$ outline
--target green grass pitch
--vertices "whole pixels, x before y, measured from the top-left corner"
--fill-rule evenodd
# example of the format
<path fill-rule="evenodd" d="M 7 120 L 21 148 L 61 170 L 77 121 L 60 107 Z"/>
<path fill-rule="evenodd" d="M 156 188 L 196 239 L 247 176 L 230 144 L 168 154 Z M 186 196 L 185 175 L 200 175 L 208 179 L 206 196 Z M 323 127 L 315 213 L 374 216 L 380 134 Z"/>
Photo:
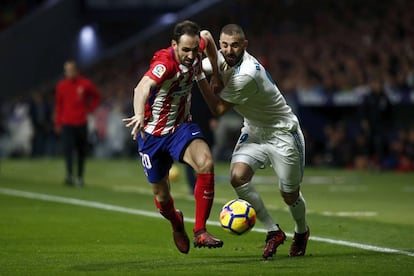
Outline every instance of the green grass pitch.
<path fill-rule="evenodd" d="M 213 224 L 209 226 L 211 232 L 224 240 L 224 247 L 220 249 L 191 249 L 188 255 L 181 255 L 173 244 L 169 223 L 156 214 L 149 185 L 146 181 L 139 162 L 131 160 L 90 160 L 87 165 L 86 188 L 80 189 L 63 187 L 63 160 L 40 160 L 2 160 L 0 164 L 0 275 L 218 275 L 414 275 L 414 174 L 398 174 L 389 172 L 375 173 L 307 168 L 302 189 L 309 208 L 308 219 L 313 239 L 308 244 L 307 256 L 300 258 L 287 258 L 291 238 L 279 248 L 277 256 L 268 261 L 260 260 L 265 234 L 259 231 L 263 226 L 258 222 L 254 231 L 242 236 L 232 236 Z M 276 181 L 271 169 L 259 170 L 254 186 L 262 195 L 272 215 L 286 232 L 293 233 L 293 223 L 277 190 Z M 211 222 L 217 221 L 221 205 L 236 197 L 227 180 L 229 164 L 217 164 L 216 200 L 210 217 Z M 182 171 L 180 177 L 171 185 L 177 208 L 182 210 L 187 218 L 194 218 L 194 202 L 188 191 Z M 187 231 L 191 233 L 192 223 L 189 219 L 186 224 Z"/>

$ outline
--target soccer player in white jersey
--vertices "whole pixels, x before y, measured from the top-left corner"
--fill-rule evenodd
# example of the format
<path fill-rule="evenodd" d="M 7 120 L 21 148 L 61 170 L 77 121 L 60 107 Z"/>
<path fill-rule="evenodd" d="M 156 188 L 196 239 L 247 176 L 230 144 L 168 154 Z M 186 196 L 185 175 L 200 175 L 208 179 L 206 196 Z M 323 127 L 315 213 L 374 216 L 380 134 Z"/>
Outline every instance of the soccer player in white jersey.
<path fill-rule="evenodd" d="M 303 176 L 304 162 L 304 140 L 297 117 L 296 117 L 266 70 L 255 58 L 246 51 L 248 43 L 241 27 L 235 24 L 230 24 L 223 27 L 220 36 L 220 48 L 218 62 L 223 86 L 221 91 L 213 91 L 204 83 L 199 83 L 202 94 L 213 114 L 218 116 L 233 108 L 244 117 L 244 126 L 241 131 L 241 135 L 235 147 L 231 162 L 231 183 L 239 197 L 251 203 L 256 210 L 258 218 L 268 230 L 265 247 L 262 256 L 266 259 L 273 256 L 276 252 L 278 246 L 286 240 L 286 235 L 269 214 L 261 198 L 252 185 L 251 180 L 256 170 L 270 163 L 279 177 L 279 188 L 282 196 L 295 222 L 295 232 L 289 256 L 304 256 L 309 236 L 309 229 L 306 222 L 306 208 L 305 201 L 300 191 L 300 185 Z M 211 69 L 211 61 L 203 60 L 203 69 L 208 73 Z"/>
<path fill-rule="evenodd" d="M 181 211 L 175 209 L 173 198 L 170 193 L 169 171 L 174 160 L 188 164 L 197 172 L 197 177 L 194 194 L 196 205 L 194 232 L 194 247 L 222 248 L 223 242 L 210 234 L 206 230 L 206 223 L 212 207 L 214 196 L 214 171 L 212 155 L 198 125 L 192 122 L 190 113 L 191 99 L 191 92 L 194 80 L 208 84 L 205 78 L 200 75 L 201 52 L 205 52 L 212 62 L 217 62 L 217 49 L 209 31 L 200 32 L 198 25 L 191 21 L 182 21 L 175 26 L 171 46 L 156 52 L 153 57 L 149 68 L 138 84 L 134 91 L 134 116 L 124 119 L 126 126 L 132 128 L 131 134 L 138 143 L 138 149 L 147 179 L 152 185 L 155 205 L 163 216 L 170 221 L 173 229 L 173 236 L 175 244 L 179 251 L 185 254 L 189 252 L 189 239 L 184 227 L 183 215 Z M 218 70 L 215 68 L 216 75 Z"/>

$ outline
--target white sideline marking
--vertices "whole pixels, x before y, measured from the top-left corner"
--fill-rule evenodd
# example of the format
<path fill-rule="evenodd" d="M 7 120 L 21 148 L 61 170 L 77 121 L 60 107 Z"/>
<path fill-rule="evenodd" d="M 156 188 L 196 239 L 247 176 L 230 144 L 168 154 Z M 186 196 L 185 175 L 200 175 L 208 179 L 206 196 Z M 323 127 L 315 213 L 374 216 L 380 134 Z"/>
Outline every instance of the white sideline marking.
<path fill-rule="evenodd" d="M 143 216 L 157 218 L 161 218 L 160 214 L 156 212 L 147 211 L 119 206 L 98 202 L 79 199 L 59 196 L 24 191 L 5 188 L 0 188 L 0 194 L 25 198 L 40 200 L 51 202 L 62 203 L 99 209 Z M 414 252 L 395 249 L 364 244 L 341 240 L 330 239 L 321 237 L 311 236 L 310 240 L 332 244 L 339 245 L 361 249 L 371 251 L 404 255 L 414 257 Z M 262 228 L 255 228 L 251 231 L 266 233 L 266 230 Z M 220 226 L 219 222 L 215 221 L 209 221 L 208 225 Z M 185 222 L 194 222 L 194 218 L 186 218 Z M 287 233 L 287 236 L 293 237 L 291 233 Z"/>
<path fill-rule="evenodd" d="M 321 214 L 325 216 L 345 217 L 370 217 L 377 216 L 378 214 L 377 212 L 363 211 L 356 211 L 352 212 L 348 211 L 343 211 L 337 212 L 325 211 L 321 213 Z"/>

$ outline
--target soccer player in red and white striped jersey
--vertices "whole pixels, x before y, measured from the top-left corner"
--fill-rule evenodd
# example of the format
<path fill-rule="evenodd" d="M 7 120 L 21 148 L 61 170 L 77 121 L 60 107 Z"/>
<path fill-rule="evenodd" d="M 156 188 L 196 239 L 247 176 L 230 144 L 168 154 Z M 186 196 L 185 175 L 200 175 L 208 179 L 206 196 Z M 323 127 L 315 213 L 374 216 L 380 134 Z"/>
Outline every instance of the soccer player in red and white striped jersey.
<path fill-rule="evenodd" d="M 175 244 L 181 253 L 189 253 L 189 239 L 184 228 L 183 215 L 181 211 L 175 209 L 173 199 L 170 193 L 169 170 L 174 160 L 189 164 L 197 173 L 197 179 L 194 193 L 196 204 L 196 210 L 194 230 L 194 247 L 207 247 L 211 248 L 222 247 L 223 242 L 209 234 L 206 230 L 206 222 L 209 216 L 214 196 L 214 169 L 212 155 L 198 125 L 192 122 L 190 112 L 192 87 L 195 80 L 206 82 L 205 77 L 201 70 L 201 53 L 204 51 L 213 64 L 217 64 L 217 49 L 211 34 L 207 31 L 200 32 L 198 25 L 190 21 L 184 21 L 175 26 L 172 42 L 170 47 L 156 52 L 151 60 L 150 67 L 138 84 L 134 91 L 134 116 L 124 119 L 126 126 L 132 128 L 131 134 L 138 142 L 138 149 L 147 178 L 152 185 L 156 205 L 162 215 L 171 222 Z M 217 65 L 212 71 L 218 74 Z"/>

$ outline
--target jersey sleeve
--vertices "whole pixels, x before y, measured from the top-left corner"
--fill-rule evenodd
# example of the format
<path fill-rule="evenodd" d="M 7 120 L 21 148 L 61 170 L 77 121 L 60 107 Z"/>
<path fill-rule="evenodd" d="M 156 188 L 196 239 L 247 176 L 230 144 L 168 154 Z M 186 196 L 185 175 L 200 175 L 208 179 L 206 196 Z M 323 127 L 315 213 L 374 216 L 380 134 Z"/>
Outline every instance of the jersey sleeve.
<path fill-rule="evenodd" d="M 167 79 L 170 78 L 173 70 L 173 66 L 171 66 L 171 62 L 167 59 L 162 56 L 156 54 L 151 61 L 149 69 L 145 74 L 145 76 L 147 76 L 154 80 L 157 84 L 161 84 L 163 82 Z"/>
<path fill-rule="evenodd" d="M 214 72 L 213 71 L 212 65 L 210 61 L 207 57 L 202 60 L 202 68 L 204 72 L 208 75 L 210 75 Z M 218 56 L 217 60 L 219 71 L 221 72 L 227 65 L 223 56 L 220 52 L 219 50 L 218 52 Z"/>
<path fill-rule="evenodd" d="M 232 76 L 227 84 L 223 89 L 220 94 L 222 99 L 226 101 L 237 105 L 245 103 L 250 97 L 257 93 L 258 90 L 256 82 L 251 76 L 247 75 L 235 75 L 237 76 Z"/>
<path fill-rule="evenodd" d="M 200 54 L 201 53 L 205 50 L 206 46 L 206 42 L 203 37 L 200 37 L 199 50 Z"/>

